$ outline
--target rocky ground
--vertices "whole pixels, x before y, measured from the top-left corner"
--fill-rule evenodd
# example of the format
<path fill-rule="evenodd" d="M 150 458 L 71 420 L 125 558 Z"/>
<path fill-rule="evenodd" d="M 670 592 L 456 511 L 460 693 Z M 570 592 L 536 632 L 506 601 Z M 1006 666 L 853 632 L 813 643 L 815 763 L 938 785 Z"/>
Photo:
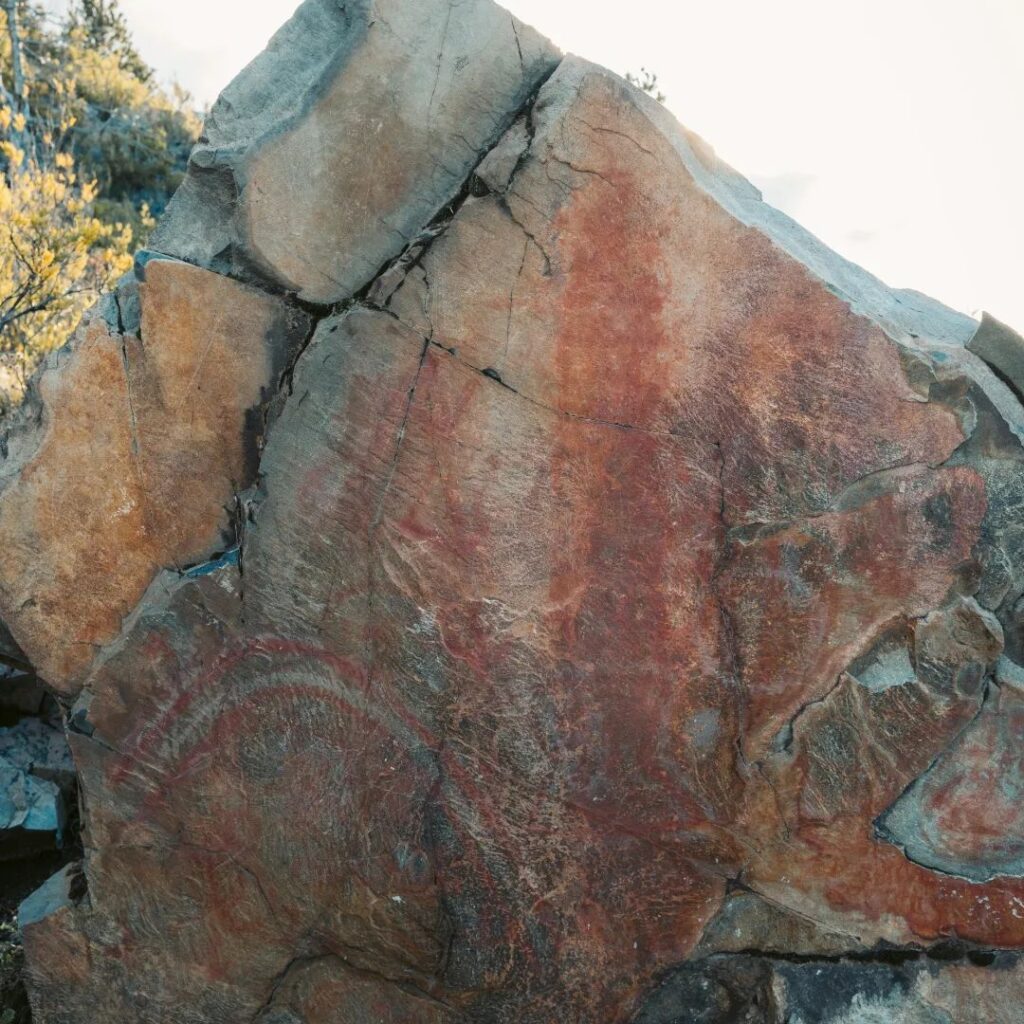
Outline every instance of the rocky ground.
<path fill-rule="evenodd" d="M 28 858 L 10 860 L 0 863 L 0 978 L 0 1024 L 29 1024 L 32 1018 L 25 985 L 24 970 L 24 954 L 17 918 L 18 907 L 22 901 L 65 865 L 81 858 L 81 850 L 72 834 L 64 849 L 37 852 Z"/>
<path fill-rule="evenodd" d="M 78 821 L 77 788 L 63 732 L 63 715 L 56 701 L 47 694 L 8 635 L 0 633 L 0 754 L 0 776 L 4 792 L 0 802 L 0 1004 L 0 1024 L 28 1024 L 31 1016 L 24 976 L 24 954 L 18 922 L 18 906 L 59 869 L 82 858 Z"/>

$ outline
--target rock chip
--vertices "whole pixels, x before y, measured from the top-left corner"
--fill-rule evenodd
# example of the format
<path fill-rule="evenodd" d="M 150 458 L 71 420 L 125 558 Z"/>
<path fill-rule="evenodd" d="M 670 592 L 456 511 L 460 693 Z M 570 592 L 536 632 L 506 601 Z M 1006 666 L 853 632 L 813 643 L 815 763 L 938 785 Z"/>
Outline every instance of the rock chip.
<path fill-rule="evenodd" d="M 1019 394 L 1024 393 L 1024 337 L 989 314 L 984 313 L 980 324 L 976 332 L 967 344 L 967 348 L 995 369 Z"/>
<path fill-rule="evenodd" d="M 54 848 L 62 843 L 68 815 L 67 802 L 75 784 L 75 768 L 63 732 L 36 718 L 23 718 L 13 726 L 0 728 L 0 859 L 24 856 L 36 849 Z"/>

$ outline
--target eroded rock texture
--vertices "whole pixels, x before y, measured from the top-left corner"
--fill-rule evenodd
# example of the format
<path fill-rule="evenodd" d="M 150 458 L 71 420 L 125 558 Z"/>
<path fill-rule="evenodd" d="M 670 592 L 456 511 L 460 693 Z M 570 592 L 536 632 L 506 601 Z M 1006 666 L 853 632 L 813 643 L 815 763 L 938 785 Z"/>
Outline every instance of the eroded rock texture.
<path fill-rule="evenodd" d="M 1017 1022 L 1024 986 L 1024 832 L 1020 751 L 1024 719 L 1024 415 L 1012 382 L 1015 338 L 998 324 L 972 346 L 978 324 L 915 293 L 892 292 L 790 223 L 661 108 L 608 72 L 554 50 L 487 0 L 356 3 L 311 0 L 223 95 L 152 253 L 38 379 L 36 395 L 8 440 L 0 498 L 0 611 L 20 647 L 64 700 L 83 797 L 85 861 L 34 895 L 22 915 L 35 1011 L 42 1022 L 625 1024 Z"/>

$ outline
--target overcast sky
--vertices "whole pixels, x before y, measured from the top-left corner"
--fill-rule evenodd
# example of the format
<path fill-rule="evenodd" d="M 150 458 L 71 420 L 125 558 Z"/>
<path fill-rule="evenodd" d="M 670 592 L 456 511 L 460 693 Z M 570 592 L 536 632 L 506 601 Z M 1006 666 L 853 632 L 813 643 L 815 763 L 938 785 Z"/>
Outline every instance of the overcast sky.
<path fill-rule="evenodd" d="M 671 111 L 763 190 L 766 197 L 843 253 L 894 285 L 921 289 L 966 312 L 984 309 L 1024 330 L 1024 0 L 632 0 L 628 3 L 599 0 L 511 0 L 504 5 L 565 48 L 621 72 L 645 66 L 658 74 Z M 142 54 L 166 79 L 176 78 L 205 104 L 253 57 L 296 6 L 296 0 L 121 0 Z"/>

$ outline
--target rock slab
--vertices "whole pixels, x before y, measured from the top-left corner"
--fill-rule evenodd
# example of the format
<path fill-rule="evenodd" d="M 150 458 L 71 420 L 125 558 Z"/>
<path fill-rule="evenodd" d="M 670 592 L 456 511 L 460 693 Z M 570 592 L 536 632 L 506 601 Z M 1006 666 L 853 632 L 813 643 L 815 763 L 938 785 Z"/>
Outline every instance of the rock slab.
<path fill-rule="evenodd" d="M 975 1022 L 1014 1021 L 1021 995 L 1024 906 L 1020 742 L 1024 719 L 1024 409 L 975 322 L 914 293 L 893 291 L 829 251 L 781 214 L 657 104 L 607 71 L 555 50 L 488 0 L 356 3 L 310 0 L 218 102 L 152 253 L 43 372 L 0 465 L 0 614 L 19 647 L 62 700 L 82 794 L 85 861 L 29 899 L 22 916 L 34 1011 L 43 1024 L 150 1022 L 293 1024 L 487 1024 Z"/>

